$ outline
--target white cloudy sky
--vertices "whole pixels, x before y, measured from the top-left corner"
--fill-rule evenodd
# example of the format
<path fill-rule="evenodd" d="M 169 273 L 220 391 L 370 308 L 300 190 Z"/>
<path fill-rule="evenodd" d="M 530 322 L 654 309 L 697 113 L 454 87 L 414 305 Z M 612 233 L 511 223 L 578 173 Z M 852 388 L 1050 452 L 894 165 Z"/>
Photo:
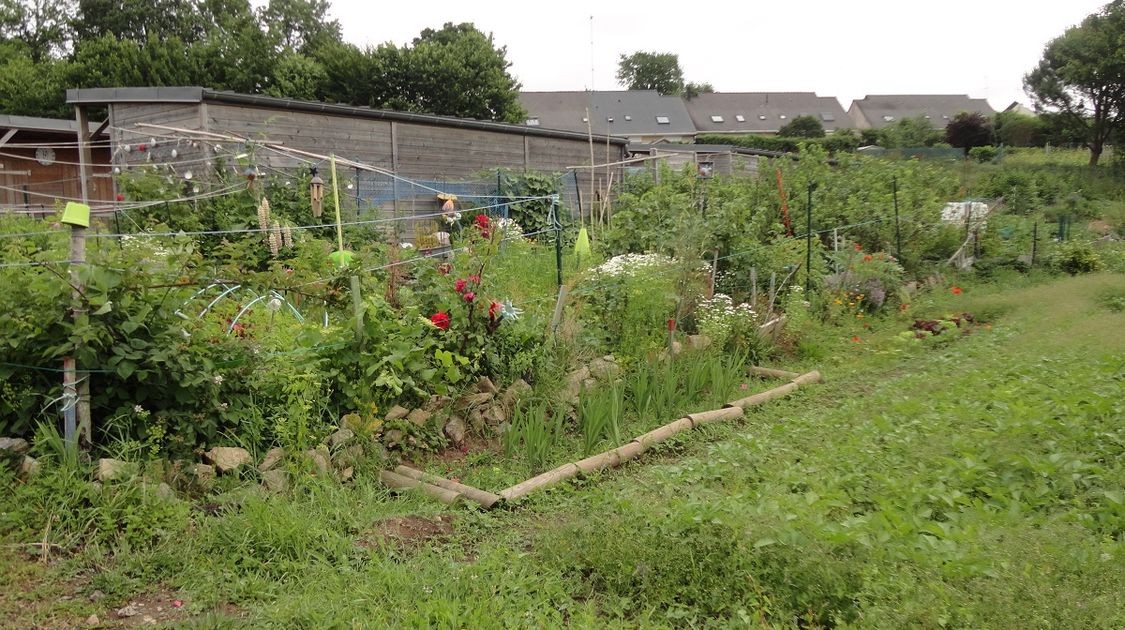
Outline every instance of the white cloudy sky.
<path fill-rule="evenodd" d="M 1037 63 L 1045 43 L 1102 6 L 1108 0 L 945 0 L 940 2 L 873 0 L 826 2 L 815 0 L 735 0 L 600 2 L 577 0 L 566 2 L 439 0 L 400 3 L 369 0 L 332 0 L 332 15 L 342 22 L 346 39 L 358 44 L 406 43 L 425 27 L 439 26 L 444 22 L 473 22 L 507 48 L 513 72 L 527 90 L 573 90 L 618 88 L 614 75 L 619 54 L 642 50 L 677 53 L 688 80 L 711 82 L 718 91 L 810 91 L 837 97 L 845 107 L 867 94 L 908 93 L 963 93 L 986 98 L 999 110 L 1014 100 L 1029 103 L 1022 89 L 1022 76 Z M 593 46 L 591 55 L 591 15 L 593 19 Z"/>

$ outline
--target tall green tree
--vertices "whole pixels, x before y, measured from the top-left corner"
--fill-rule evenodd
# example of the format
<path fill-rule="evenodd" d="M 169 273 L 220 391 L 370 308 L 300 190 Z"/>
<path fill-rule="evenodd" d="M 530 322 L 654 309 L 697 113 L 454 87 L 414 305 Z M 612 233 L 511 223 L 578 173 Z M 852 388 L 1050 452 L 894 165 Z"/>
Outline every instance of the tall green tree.
<path fill-rule="evenodd" d="M 655 90 L 661 94 L 670 95 L 677 95 L 683 92 L 685 85 L 683 73 L 676 54 L 638 51 L 630 55 L 620 55 L 616 77 L 620 84 L 630 90 Z"/>
<path fill-rule="evenodd" d="M 69 48 L 72 31 L 71 24 L 74 16 L 75 8 L 72 0 L 0 0 L 0 42 L 19 45 L 33 62 L 41 62 L 55 56 L 65 54 Z"/>
<path fill-rule="evenodd" d="M 683 97 L 690 100 L 702 94 L 715 92 L 715 91 L 711 83 L 705 82 L 686 82 L 682 93 Z"/>
<path fill-rule="evenodd" d="M 326 0 L 269 0 L 268 4 L 259 10 L 259 14 L 263 29 L 280 50 L 304 53 L 318 45 L 342 39 L 341 25 L 338 20 L 329 19 L 328 14 L 331 4 Z"/>
<path fill-rule="evenodd" d="M 1044 122 L 1038 117 L 1024 114 L 1014 111 L 998 112 L 993 119 L 993 134 L 997 144 L 1014 147 L 1042 146 L 1045 140 L 1046 130 Z"/>
<path fill-rule="evenodd" d="M 1057 121 L 1080 137 L 1090 152 L 1089 164 L 1096 167 L 1109 139 L 1125 125 L 1125 0 L 1114 0 L 1076 26 L 1070 28 L 1048 44 L 1038 65 L 1024 77 L 1024 87 L 1033 99 L 1036 110 L 1057 114 Z"/>
<path fill-rule="evenodd" d="M 197 5 L 191 0 L 78 0 L 77 11 L 73 26 L 80 41 L 99 38 L 107 35 L 144 44 L 151 40 L 177 38 L 185 42 L 192 42 L 202 36 Z"/>

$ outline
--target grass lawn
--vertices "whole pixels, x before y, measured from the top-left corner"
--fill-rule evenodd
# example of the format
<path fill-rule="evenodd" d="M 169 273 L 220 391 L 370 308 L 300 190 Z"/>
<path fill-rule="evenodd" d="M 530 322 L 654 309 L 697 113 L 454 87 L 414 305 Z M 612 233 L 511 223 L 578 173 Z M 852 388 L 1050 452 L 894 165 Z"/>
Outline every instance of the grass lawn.
<path fill-rule="evenodd" d="M 94 548 L 43 566 L 12 553 L 0 555 L 0 626 L 82 627 L 91 613 L 108 625 L 138 622 L 141 615 L 118 621 L 114 609 L 139 601 L 157 622 L 195 627 L 316 628 L 339 627 L 824 627 L 1125 628 L 1125 277 L 1103 274 L 1018 286 L 980 285 L 917 307 L 929 316 L 967 311 L 990 323 L 963 337 L 951 332 L 924 343 L 902 338 L 906 318 L 879 321 L 872 330 L 818 329 L 783 368 L 820 368 L 828 381 L 753 412 L 737 424 L 696 431 L 615 471 L 532 496 L 521 508 L 486 513 L 444 507 L 415 497 L 391 498 L 367 475 L 348 486 L 306 484 L 285 499 L 246 493 L 213 516 L 192 509 L 190 525 L 154 547 L 116 552 Z M 504 471 L 500 456 L 472 456 L 455 472 Z"/>

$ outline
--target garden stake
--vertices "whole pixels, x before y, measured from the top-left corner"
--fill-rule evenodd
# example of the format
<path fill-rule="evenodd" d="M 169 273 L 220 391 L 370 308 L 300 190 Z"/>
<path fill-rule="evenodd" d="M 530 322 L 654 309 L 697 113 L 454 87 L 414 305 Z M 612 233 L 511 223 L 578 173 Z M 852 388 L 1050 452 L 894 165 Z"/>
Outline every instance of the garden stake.
<path fill-rule="evenodd" d="M 806 281 L 805 286 L 806 296 L 811 290 L 811 252 L 812 230 L 812 212 L 813 208 L 812 203 L 813 191 L 815 188 L 815 183 L 809 183 L 808 190 L 806 244 Z"/>
<path fill-rule="evenodd" d="M 899 208 L 897 194 L 897 177 L 892 177 L 892 193 L 894 209 L 896 245 L 896 256 L 900 262 L 902 260 L 901 245 L 901 239 L 899 215 Z"/>
<path fill-rule="evenodd" d="M 478 503 L 486 509 L 491 507 L 501 500 L 501 497 L 492 493 L 469 486 L 412 468 L 402 465 L 395 467 L 395 473 L 422 482 L 460 493 L 464 497 Z"/>
<path fill-rule="evenodd" d="M 751 308 L 756 310 L 756 299 L 758 291 L 758 284 L 757 271 L 756 267 L 752 267 L 750 271 L 751 284 L 752 288 L 751 296 Z"/>
<path fill-rule="evenodd" d="M 343 252 L 344 250 L 339 189 L 335 154 L 330 155 L 331 175 L 334 197 L 334 204 L 338 245 L 338 251 Z M 362 300 L 360 292 L 360 284 L 358 276 L 353 275 L 349 280 L 352 296 L 356 333 L 358 338 L 363 336 L 362 309 Z M 347 264 L 346 258 L 341 254 L 339 261 L 341 268 Z"/>

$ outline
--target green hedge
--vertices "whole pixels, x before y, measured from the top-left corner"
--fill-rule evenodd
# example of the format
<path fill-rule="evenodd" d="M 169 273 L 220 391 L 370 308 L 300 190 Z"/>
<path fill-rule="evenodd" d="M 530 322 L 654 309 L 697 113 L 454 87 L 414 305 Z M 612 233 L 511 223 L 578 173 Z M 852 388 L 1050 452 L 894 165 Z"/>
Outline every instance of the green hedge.
<path fill-rule="evenodd" d="M 854 135 L 833 135 L 820 138 L 801 138 L 754 135 L 701 134 L 696 136 L 695 143 L 700 144 L 717 144 L 730 145 L 748 148 L 782 152 L 799 152 L 801 144 L 813 144 L 821 147 L 831 154 L 843 152 L 854 152 L 860 145 L 860 138 Z"/>

